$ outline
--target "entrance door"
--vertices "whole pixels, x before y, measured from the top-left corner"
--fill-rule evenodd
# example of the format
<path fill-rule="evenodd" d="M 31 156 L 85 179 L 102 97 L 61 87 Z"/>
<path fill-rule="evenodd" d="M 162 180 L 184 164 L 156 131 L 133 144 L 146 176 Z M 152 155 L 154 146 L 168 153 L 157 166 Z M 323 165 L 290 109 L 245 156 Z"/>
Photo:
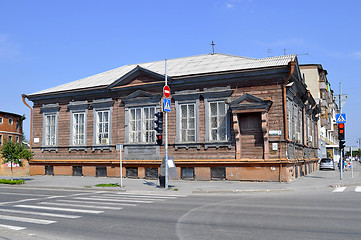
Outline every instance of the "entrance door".
<path fill-rule="evenodd" d="M 264 143 L 261 118 L 261 113 L 243 113 L 238 115 L 239 122 L 240 134 L 241 146 L 242 158 L 259 159 L 263 159 L 264 155 Z"/>

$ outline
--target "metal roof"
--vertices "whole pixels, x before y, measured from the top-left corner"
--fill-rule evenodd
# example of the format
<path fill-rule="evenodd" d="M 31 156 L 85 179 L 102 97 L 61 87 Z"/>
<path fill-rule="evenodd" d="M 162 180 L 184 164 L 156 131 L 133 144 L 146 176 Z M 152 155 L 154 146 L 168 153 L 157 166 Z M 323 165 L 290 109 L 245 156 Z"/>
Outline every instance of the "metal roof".
<path fill-rule="evenodd" d="M 291 61 L 295 61 L 296 55 L 289 55 L 265 58 L 258 59 L 229 55 L 216 53 L 214 54 L 208 54 L 167 60 L 167 75 L 170 77 L 178 77 L 192 75 L 207 74 L 211 73 L 231 71 L 264 68 L 268 67 L 285 66 Z M 134 69 L 138 66 L 161 75 L 165 75 L 165 67 L 164 60 L 158 61 L 131 65 L 127 65 L 75 81 L 51 88 L 30 94 L 29 96 L 68 91 L 93 88 L 105 87 L 110 85 Z"/>

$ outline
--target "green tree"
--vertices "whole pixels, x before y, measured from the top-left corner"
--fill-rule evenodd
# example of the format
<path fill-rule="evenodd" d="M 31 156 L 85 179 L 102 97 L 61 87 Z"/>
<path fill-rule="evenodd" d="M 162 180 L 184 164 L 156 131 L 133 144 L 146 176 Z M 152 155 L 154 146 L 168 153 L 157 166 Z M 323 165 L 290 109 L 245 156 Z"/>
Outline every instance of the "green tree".
<path fill-rule="evenodd" d="M 13 180 L 13 164 L 19 164 L 20 167 L 24 163 L 22 163 L 21 159 L 30 160 L 31 160 L 34 154 L 22 144 L 7 140 L 4 144 L 0 150 L 1 158 L 3 159 L 3 163 L 10 163 L 11 165 L 11 180 Z"/>

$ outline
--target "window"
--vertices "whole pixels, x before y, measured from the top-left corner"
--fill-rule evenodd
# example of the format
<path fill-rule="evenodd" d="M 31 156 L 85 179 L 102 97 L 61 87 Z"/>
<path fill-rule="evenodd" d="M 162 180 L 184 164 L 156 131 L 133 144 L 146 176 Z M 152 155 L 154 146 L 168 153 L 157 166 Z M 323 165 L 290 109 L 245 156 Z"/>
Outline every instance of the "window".
<path fill-rule="evenodd" d="M 180 141 L 183 142 L 195 142 L 196 140 L 196 125 L 195 108 L 195 104 L 180 104 Z"/>
<path fill-rule="evenodd" d="M 3 119 L 4 118 L 0 117 L 0 124 L 3 124 Z"/>
<path fill-rule="evenodd" d="M 287 115 L 288 131 L 288 137 L 291 141 L 293 138 L 293 114 L 292 116 L 293 112 L 293 107 L 292 103 L 288 98 L 287 100 Z"/>
<path fill-rule="evenodd" d="M 77 145 L 84 145 L 86 144 L 85 135 L 85 112 L 76 112 L 72 114 L 72 129 L 71 127 L 72 135 L 72 145 L 76 146 Z"/>
<path fill-rule="evenodd" d="M 8 136 L 8 140 L 11 141 L 13 140 L 13 136 Z"/>
<path fill-rule="evenodd" d="M 19 143 L 20 143 L 20 139 L 19 136 L 16 136 L 16 142 Z"/>
<path fill-rule="evenodd" d="M 0 135 L 0 146 L 3 145 L 3 135 Z"/>
<path fill-rule="evenodd" d="M 57 137 L 56 138 L 57 132 L 57 114 L 46 114 L 45 117 L 45 145 L 48 146 L 56 146 L 57 142 L 56 143 Z"/>
<path fill-rule="evenodd" d="M 8 124 L 11 125 L 13 125 L 13 119 L 11 118 L 8 119 Z"/>
<path fill-rule="evenodd" d="M 151 106 L 152 107 L 138 107 L 129 109 L 129 142 L 134 143 L 154 143 L 155 141 L 154 118 L 155 120 L 155 107 Z"/>
<path fill-rule="evenodd" d="M 209 139 L 211 141 L 223 141 L 227 140 L 227 116 L 226 105 L 224 101 L 217 101 L 215 102 L 210 102 L 209 105 L 209 110 L 210 108 L 209 115 L 210 124 L 209 127 L 209 134 L 210 132 Z"/>
<path fill-rule="evenodd" d="M 109 127 L 110 111 L 107 110 L 103 111 L 97 111 L 96 114 L 96 144 L 108 145 L 109 143 Z"/>

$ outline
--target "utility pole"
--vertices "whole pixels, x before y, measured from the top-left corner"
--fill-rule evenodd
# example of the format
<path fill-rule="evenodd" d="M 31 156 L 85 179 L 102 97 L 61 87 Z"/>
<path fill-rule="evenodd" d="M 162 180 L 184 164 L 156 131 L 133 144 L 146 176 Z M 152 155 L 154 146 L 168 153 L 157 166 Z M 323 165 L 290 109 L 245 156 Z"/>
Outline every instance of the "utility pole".
<path fill-rule="evenodd" d="M 165 111 L 165 187 L 167 190 L 168 186 L 168 113 L 169 112 Z M 168 86 L 167 81 L 167 59 L 165 59 L 165 86 Z M 212 42 L 213 44 L 213 41 Z"/>
<path fill-rule="evenodd" d="M 340 180 L 342 180 L 343 176 L 343 166 L 344 168 L 343 163 L 344 153 L 342 147 L 342 142 L 343 141 L 339 140 L 340 159 Z M 341 98 L 342 94 L 341 89 L 341 81 L 339 84 L 339 104 L 340 114 L 342 114 Z"/>

